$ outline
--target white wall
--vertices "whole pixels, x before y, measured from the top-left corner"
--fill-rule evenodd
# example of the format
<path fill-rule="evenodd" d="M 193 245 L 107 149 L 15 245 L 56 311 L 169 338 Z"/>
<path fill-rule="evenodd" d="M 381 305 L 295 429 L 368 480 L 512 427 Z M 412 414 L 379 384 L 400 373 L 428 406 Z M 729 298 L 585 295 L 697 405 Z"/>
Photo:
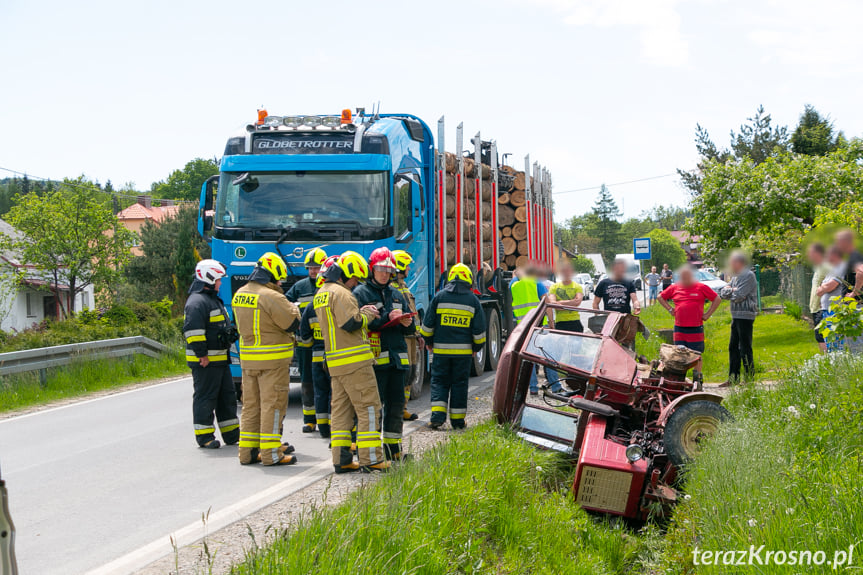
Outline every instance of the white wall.
<path fill-rule="evenodd" d="M 17 293 L 13 294 L 11 304 L 0 302 L 0 309 L 6 311 L 4 305 L 9 305 L 9 312 L 0 325 L 0 331 L 22 331 L 44 320 L 44 298 L 51 295 L 48 291 L 38 291 L 28 287 L 22 287 Z M 76 310 L 81 310 L 94 307 L 93 286 L 88 286 L 84 291 L 76 297 Z M 30 312 L 28 315 L 27 304 L 28 293 L 30 298 Z"/>

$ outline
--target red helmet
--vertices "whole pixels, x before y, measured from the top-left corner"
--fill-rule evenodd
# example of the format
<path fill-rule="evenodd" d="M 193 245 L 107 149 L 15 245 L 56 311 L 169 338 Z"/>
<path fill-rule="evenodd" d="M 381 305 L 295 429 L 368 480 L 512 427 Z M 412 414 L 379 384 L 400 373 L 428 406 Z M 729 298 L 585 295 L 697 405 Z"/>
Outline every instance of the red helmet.
<path fill-rule="evenodd" d="M 319 289 L 323 285 L 326 273 L 334 264 L 338 262 L 339 256 L 337 255 L 327 257 L 322 264 L 316 279 L 316 285 Z"/>
<path fill-rule="evenodd" d="M 369 264 L 371 268 L 379 268 L 390 273 L 396 273 L 397 269 L 394 256 L 391 251 L 385 247 L 381 247 L 374 250 L 371 254 L 369 260 Z"/>

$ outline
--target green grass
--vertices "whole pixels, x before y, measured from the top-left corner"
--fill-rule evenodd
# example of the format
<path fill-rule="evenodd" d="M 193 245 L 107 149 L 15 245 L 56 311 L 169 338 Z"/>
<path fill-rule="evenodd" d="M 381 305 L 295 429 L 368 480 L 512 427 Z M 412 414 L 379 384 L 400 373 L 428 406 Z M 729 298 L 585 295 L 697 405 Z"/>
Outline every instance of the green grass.
<path fill-rule="evenodd" d="M 559 454 L 540 451 L 515 438 L 511 432 L 488 422 L 455 436 L 413 462 L 350 495 L 347 501 L 335 507 L 306 511 L 296 530 L 280 534 L 270 546 L 252 550 L 243 562 L 235 566 L 231 573 L 260 575 L 282 573 L 318 575 L 353 573 L 415 574 L 419 575 L 524 573 L 539 574 L 590 574 L 637 573 L 638 555 L 646 548 L 643 539 L 628 532 L 620 523 L 594 519 L 578 508 L 569 492 L 573 470 Z"/>
<path fill-rule="evenodd" d="M 764 314 L 757 317 L 754 326 L 753 346 L 756 368 L 756 378 L 776 378 L 783 370 L 793 368 L 819 352 L 812 330 L 808 324 L 783 314 Z M 731 317 L 728 304 L 724 303 L 705 325 L 705 351 L 703 355 L 703 371 L 706 382 L 715 383 L 725 381 L 728 375 L 728 353 L 727 348 L 730 336 Z M 659 305 L 654 305 L 642 310 L 641 319 L 653 333 L 647 342 L 639 335 L 636 340 L 636 350 L 650 359 L 658 358 L 658 349 L 663 340 L 657 335 L 656 330 L 673 328 L 673 317 Z"/>
<path fill-rule="evenodd" d="M 829 561 L 837 551 L 847 551 L 850 545 L 863 542 L 863 394 L 863 360 L 841 355 L 817 357 L 786 373 L 783 383 L 773 390 L 745 389 L 727 402 L 737 421 L 723 428 L 714 441 L 710 442 L 687 476 L 686 489 L 691 498 L 677 508 L 665 542 L 660 544 L 657 564 L 644 567 L 658 573 L 833 573 L 829 565 L 797 567 L 757 566 L 751 567 L 693 566 L 693 549 L 728 551 L 763 546 L 765 551 L 824 551 Z M 863 550 L 856 551 L 852 568 L 856 573 L 863 564 Z"/>
<path fill-rule="evenodd" d="M 156 359 L 141 355 L 124 358 L 76 362 L 68 366 L 49 369 L 45 386 L 40 385 L 38 372 L 13 375 L 0 378 L 0 412 L 4 412 L 45 403 L 59 399 L 77 397 L 91 392 L 114 388 L 133 383 L 159 378 L 183 374 L 188 371 L 184 357 L 179 353 L 168 353 Z"/>

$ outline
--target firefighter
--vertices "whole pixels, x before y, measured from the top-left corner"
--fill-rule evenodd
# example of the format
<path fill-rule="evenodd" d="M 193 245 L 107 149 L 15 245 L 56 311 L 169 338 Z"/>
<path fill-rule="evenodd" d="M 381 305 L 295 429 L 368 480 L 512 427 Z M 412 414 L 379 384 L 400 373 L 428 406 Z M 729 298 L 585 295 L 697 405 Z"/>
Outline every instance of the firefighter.
<path fill-rule="evenodd" d="M 290 369 L 294 346 L 292 333 L 298 328 L 300 315 L 297 307 L 286 299 L 278 283 L 288 275 L 286 265 L 278 254 L 267 252 L 259 259 L 246 285 L 237 290 L 231 302 L 240 334 L 239 347 L 243 381 L 244 399 L 242 411 L 239 456 L 241 465 L 261 461 L 265 465 L 282 465 L 296 463 L 296 457 L 291 454 L 293 447 L 281 442 L 281 425 L 287 408 L 290 379 Z"/>
<path fill-rule="evenodd" d="M 314 399 L 314 386 L 311 368 L 312 358 L 311 346 L 297 341 L 297 357 L 301 381 L 301 394 L 303 418 L 302 432 L 310 433 L 315 431 L 316 421 Z M 300 314 L 307 308 L 317 290 L 316 279 L 322 264 L 327 259 L 327 255 L 322 248 L 314 248 L 307 253 L 304 264 L 307 270 L 308 276 L 295 283 L 285 294 L 288 300 L 298 305 Z"/>
<path fill-rule="evenodd" d="M 311 369 L 314 386 L 314 400 L 317 428 L 323 438 L 330 438 L 331 428 L 331 380 L 325 366 L 325 350 L 324 341 L 319 322 L 315 313 L 313 305 L 309 305 L 303 310 L 300 323 L 298 344 L 311 345 L 312 355 Z M 316 290 L 323 285 L 324 275 L 329 268 L 338 260 L 338 256 L 330 256 L 322 265 L 316 279 Z"/>
<path fill-rule="evenodd" d="M 448 408 L 453 429 L 464 429 L 467 408 L 468 386 L 472 357 L 485 343 L 485 318 L 480 302 L 472 290 L 473 279 L 471 270 L 462 263 L 453 265 L 448 274 L 448 282 L 440 292 L 434 296 L 419 333 L 425 338 L 427 349 L 433 353 L 431 372 L 431 420 L 427 427 L 438 430 L 445 422 Z"/>
<path fill-rule="evenodd" d="M 401 250 L 392 251 L 397 270 L 392 284 L 402 295 L 409 307 L 410 312 L 417 313 L 415 298 L 406 284 L 406 277 L 409 271 L 409 267 L 414 261 L 408 252 Z M 418 334 L 419 324 L 416 320 L 417 333 L 406 335 L 406 340 L 410 367 L 408 375 L 412 373 L 412 369 L 423 369 L 423 366 L 417 366 L 418 349 L 423 345 L 422 337 Z M 405 398 L 405 407 L 403 411 L 403 421 L 412 421 L 418 419 L 418 415 L 409 411 L 407 405 L 410 398 L 411 388 L 409 379 L 406 379 L 404 392 Z"/>
<path fill-rule="evenodd" d="M 237 444 L 240 435 L 236 395 L 230 369 L 228 349 L 233 341 L 232 337 L 235 332 L 231 326 L 224 306 L 218 295 L 222 279 L 226 274 L 225 268 L 217 260 L 207 259 L 196 264 L 195 278 L 189 290 L 190 295 L 185 305 L 183 330 L 186 343 L 186 360 L 192 371 L 193 385 L 193 418 L 196 440 L 200 448 L 217 449 L 222 444 L 215 438 L 214 411 L 223 441 L 228 445 Z"/>
<path fill-rule="evenodd" d="M 384 454 L 389 461 L 402 461 L 405 457 L 401 450 L 401 445 L 405 400 L 405 377 L 410 366 L 406 336 L 416 334 L 416 327 L 408 305 L 403 296 L 391 284 L 393 275 L 397 269 L 392 253 L 387 247 L 374 249 L 369 258 L 371 276 L 366 283 L 357 287 L 354 292 L 359 306 L 373 305 L 377 310 L 380 316 L 370 322 L 368 327 L 371 346 L 376 358 L 374 369 L 378 390 L 382 405 L 382 425 Z"/>
<path fill-rule="evenodd" d="M 314 296 L 313 304 L 324 340 L 326 365 L 331 378 L 332 391 L 331 444 L 335 473 L 342 473 L 360 470 L 366 472 L 387 470 L 390 466 L 383 456 L 380 431 L 377 427 L 381 406 L 373 366 L 374 356 L 366 334 L 368 323 L 380 316 L 374 306 L 364 306 L 361 310 L 351 290 L 368 277 L 368 264 L 360 254 L 349 251 L 340 255 L 338 262 L 325 273 L 323 285 Z M 353 461 L 351 450 L 351 430 L 356 417 L 358 464 Z"/>

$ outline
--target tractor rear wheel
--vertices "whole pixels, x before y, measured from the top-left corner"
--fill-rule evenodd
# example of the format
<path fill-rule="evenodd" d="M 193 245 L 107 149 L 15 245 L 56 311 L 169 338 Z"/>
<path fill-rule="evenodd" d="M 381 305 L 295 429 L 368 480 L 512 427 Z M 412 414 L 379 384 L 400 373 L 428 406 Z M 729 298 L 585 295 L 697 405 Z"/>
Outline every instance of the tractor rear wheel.
<path fill-rule="evenodd" d="M 671 414 L 665 426 L 664 439 L 665 449 L 672 463 L 678 467 L 688 463 L 700 453 L 704 441 L 715 435 L 721 424 L 732 419 L 730 412 L 722 406 L 711 401 L 699 400 L 683 405 Z"/>

